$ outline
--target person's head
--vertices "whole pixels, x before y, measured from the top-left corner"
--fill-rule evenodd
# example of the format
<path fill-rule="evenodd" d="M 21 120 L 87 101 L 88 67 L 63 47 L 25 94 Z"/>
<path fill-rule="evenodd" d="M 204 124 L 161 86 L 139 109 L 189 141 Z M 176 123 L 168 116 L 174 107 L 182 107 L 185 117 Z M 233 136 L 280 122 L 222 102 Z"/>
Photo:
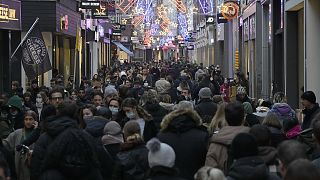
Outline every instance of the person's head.
<path fill-rule="evenodd" d="M 126 115 L 129 119 L 134 119 L 138 117 L 138 113 L 137 110 L 138 106 L 138 102 L 133 98 L 128 98 L 124 99 L 121 105 L 121 108 L 122 110 Z"/>
<path fill-rule="evenodd" d="M 133 121 L 128 121 L 124 126 L 123 130 L 125 142 L 126 141 L 128 142 L 133 141 L 140 139 L 141 139 L 141 134 L 140 127 L 138 123 L 139 122 Z"/>
<path fill-rule="evenodd" d="M 56 80 L 56 85 L 63 86 L 64 86 L 64 82 L 62 77 L 58 77 Z"/>
<path fill-rule="evenodd" d="M 20 97 L 16 95 L 13 96 L 8 100 L 7 105 L 9 108 L 9 112 L 12 116 L 16 116 L 20 111 L 21 113 L 22 105 L 22 101 Z"/>
<path fill-rule="evenodd" d="M 31 85 L 32 88 L 37 88 L 38 86 L 38 80 L 32 80 Z"/>
<path fill-rule="evenodd" d="M 52 90 L 50 93 L 50 103 L 56 107 L 56 108 L 61 104 L 64 102 L 64 90 L 63 88 L 58 86 L 59 87 L 56 87 L 53 89 Z"/>
<path fill-rule="evenodd" d="M 282 175 L 282 176 L 286 174 L 287 169 L 290 164 L 291 163 L 295 160 L 302 158 L 303 159 L 307 159 L 306 150 L 304 146 L 299 142 L 295 140 L 287 140 L 285 141 L 284 141 L 278 146 L 277 151 L 277 156 L 278 154 L 280 172 Z"/>
<path fill-rule="evenodd" d="M 282 92 L 277 92 L 276 94 L 275 92 L 273 99 L 273 103 L 286 103 L 286 98 L 284 93 Z"/>
<path fill-rule="evenodd" d="M 24 102 L 30 102 L 31 100 L 31 96 L 32 96 L 30 92 L 26 91 L 28 92 L 26 92 L 23 94 Z"/>
<path fill-rule="evenodd" d="M 101 93 L 97 93 L 95 94 L 94 94 L 93 98 L 93 102 L 96 107 L 102 106 L 103 104 L 103 95 Z"/>
<path fill-rule="evenodd" d="M 200 168 L 197 172 L 194 177 L 195 180 L 226 180 L 226 179 L 223 172 L 219 169 L 207 166 L 203 166 L 205 167 Z"/>
<path fill-rule="evenodd" d="M 45 92 L 41 91 L 36 95 L 36 105 L 38 108 L 38 105 L 41 105 L 42 108 L 44 106 L 42 105 L 48 101 L 48 98 Z"/>
<path fill-rule="evenodd" d="M 118 92 L 115 88 L 111 86 L 107 86 L 105 89 L 104 95 L 105 99 L 105 103 L 108 104 L 111 99 L 119 97 Z"/>
<path fill-rule="evenodd" d="M 85 90 L 86 89 L 80 89 L 78 95 L 79 97 L 83 99 L 83 97 L 84 99 L 86 95 Z"/>
<path fill-rule="evenodd" d="M 12 81 L 11 89 L 14 90 L 16 90 L 19 86 L 20 85 L 18 81 Z"/>
<path fill-rule="evenodd" d="M 180 101 L 179 103 L 174 106 L 174 110 L 179 110 L 188 109 L 192 109 L 193 111 L 194 107 L 194 106 L 192 102 L 184 100 L 185 101 Z"/>
<path fill-rule="evenodd" d="M 246 133 L 239 133 L 232 141 L 231 148 L 231 152 L 234 158 L 234 159 L 238 159 L 246 157 L 255 156 L 259 155 L 258 154 L 258 146 L 257 142 L 255 138 L 252 134 Z"/>
<path fill-rule="evenodd" d="M 0 97 L 0 107 L 3 105 L 7 104 L 9 97 L 10 96 L 6 93 L 2 93 Z"/>
<path fill-rule="evenodd" d="M 118 114 L 120 106 L 121 102 L 120 104 L 119 98 L 114 98 L 110 99 L 108 106 L 109 110 L 111 111 L 113 116 L 116 116 Z"/>
<path fill-rule="evenodd" d="M 36 121 L 38 121 L 38 117 L 36 113 L 33 111 L 30 110 L 28 111 L 24 114 L 24 126 L 27 130 L 28 129 L 34 128 Z"/>
<path fill-rule="evenodd" d="M 314 105 L 315 103 L 316 105 L 316 97 L 314 93 L 315 92 L 309 91 L 304 92 L 301 96 L 301 102 L 304 108 L 309 109 L 313 107 Z"/>
<path fill-rule="evenodd" d="M 259 124 L 255 124 L 257 125 L 252 126 L 249 132 L 251 134 L 256 138 L 258 145 L 259 146 L 268 146 L 270 145 L 271 137 L 271 133 L 269 129 L 265 126 Z"/>
<path fill-rule="evenodd" d="M 50 87 L 53 88 L 55 87 L 56 83 L 56 79 L 54 78 L 53 77 L 50 81 Z"/>
<path fill-rule="evenodd" d="M 93 76 L 93 80 L 99 79 L 98 78 L 98 74 L 94 74 Z"/>
<path fill-rule="evenodd" d="M 245 112 L 244 114 L 244 109 L 241 103 L 235 102 L 234 103 L 230 103 L 226 105 L 225 110 L 225 117 L 227 122 L 229 126 L 241 126 L 243 124 L 244 118 Z"/>
<path fill-rule="evenodd" d="M 159 101 L 165 103 L 171 103 L 172 101 L 171 100 L 171 96 L 167 94 L 163 94 L 159 96 Z"/>
<path fill-rule="evenodd" d="M 79 121 L 79 108 L 76 103 L 75 103 L 71 101 L 65 101 L 59 105 L 57 109 L 57 115 L 60 116 L 66 116 L 78 121 Z"/>
<path fill-rule="evenodd" d="M 149 74 L 149 71 L 147 67 L 144 67 L 142 70 L 142 74 L 145 76 Z"/>
<path fill-rule="evenodd" d="M 199 94 L 198 94 L 200 99 L 211 99 L 212 97 L 212 93 L 210 88 L 206 87 L 205 87 L 201 89 L 200 88 Z"/>
<path fill-rule="evenodd" d="M 92 105 L 87 105 L 83 107 L 80 111 L 80 115 L 84 120 L 89 119 L 96 115 L 96 113 L 97 109 Z"/>
<path fill-rule="evenodd" d="M 262 125 L 267 125 L 265 126 L 273 127 L 279 129 L 283 128 L 282 127 L 281 122 L 280 124 L 279 117 L 274 113 L 268 113 L 266 117 L 264 119 L 262 123 Z"/>
<path fill-rule="evenodd" d="M 298 159 L 289 164 L 287 171 L 284 177 L 284 180 L 319 180 L 320 178 L 320 172 L 319 168 L 314 165 L 313 163 L 306 159 Z"/>
<path fill-rule="evenodd" d="M 161 166 L 169 168 L 173 168 L 175 164 L 175 153 L 172 147 L 167 144 L 163 143 L 161 143 L 158 139 L 154 138 L 150 140 L 149 140 L 146 145 L 149 151 L 148 156 L 149 167 L 151 168 L 157 166 Z"/>
<path fill-rule="evenodd" d="M 74 89 L 70 91 L 70 100 L 75 101 L 77 100 L 78 93 L 77 90 Z"/>
<path fill-rule="evenodd" d="M 185 97 L 187 99 L 191 97 L 191 93 L 189 89 L 182 89 L 181 91 L 181 95 Z"/>

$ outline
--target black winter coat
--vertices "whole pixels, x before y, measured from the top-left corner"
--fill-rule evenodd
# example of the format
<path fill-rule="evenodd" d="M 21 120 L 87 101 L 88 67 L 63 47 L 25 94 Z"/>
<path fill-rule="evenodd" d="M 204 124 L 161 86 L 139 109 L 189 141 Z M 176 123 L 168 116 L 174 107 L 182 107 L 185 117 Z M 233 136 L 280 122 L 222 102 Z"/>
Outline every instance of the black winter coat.
<path fill-rule="evenodd" d="M 164 116 L 168 114 L 168 111 L 157 103 L 158 104 L 155 104 L 147 103 L 144 108 L 146 109 L 148 113 L 152 115 L 154 123 L 158 131 L 160 130 L 160 124 Z"/>
<path fill-rule="evenodd" d="M 77 122 L 74 120 L 70 118 L 65 116 L 61 117 L 60 116 L 56 116 L 47 119 L 46 128 L 46 132 L 42 134 L 36 142 L 34 146 L 34 149 L 32 154 L 30 171 L 31 179 L 32 180 L 37 180 L 39 177 L 43 169 L 44 160 L 47 150 L 48 146 L 52 143 L 57 136 L 64 131 L 69 128 L 78 128 Z"/>
<path fill-rule="evenodd" d="M 195 107 L 195 109 L 202 119 L 203 121 L 203 123 L 210 123 L 215 114 L 217 110 L 217 104 L 215 103 L 210 99 L 201 99 L 199 104 Z"/>
<path fill-rule="evenodd" d="M 186 179 L 193 179 L 194 174 L 205 164 L 205 160 L 208 146 L 208 140 L 209 136 L 207 130 L 201 126 L 202 122 L 200 117 L 194 110 L 188 109 L 183 109 L 181 110 L 177 110 L 172 112 L 165 117 L 164 118 L 162 124 L 163 126 L 160 133 L 157 135 L 160 141 L 169 145 L 173 148 L 176 154 L 176 159 L 175 164 L 180 172 L 180 176 Z"/>
<path fill-rule="evenodd" d="M 178 175 L 178 170 L 173 168 L 170 168 L 162 166 L 154 166 L 156 167 L 152 167 L 149 172 L 149 178 L 148 176 L 147 180 L 185 180 L 184 178 L 180 178 Z"/>
<path fill-rule="evenodd" d="M 256 156 L 252 156 L 250 157 L 240 158 L 233 163 L 229 171 L 227 178 L 229 180 L 280 180 L 280 178 L 269 173 L 269 169 L 268 168 L 262 159 Z"/>
<path fill-rule="evenodd" d="M 117 155 L 117 159 L 114 170 L 113 176 L 112 180 L 144 180 L 146 176 L 146 172 L 147 172 L 149 168 L 148 159 L 148 150 L 144 144 L 145 143 L 139 142 L 128 142 L 121 145 L 121 150 Z"/>
<path fill-rule="evenodd" d="M 319 112 L 320 114 L 320 109 L 319 104 L 317 104 L 311 109 L 305 109 L 303 110 L 303 114 L 305 115 L 301 128 L 304 130 L 312 127 L 313 126 L 312 122 L 313 124 L 313 119 Z"/>

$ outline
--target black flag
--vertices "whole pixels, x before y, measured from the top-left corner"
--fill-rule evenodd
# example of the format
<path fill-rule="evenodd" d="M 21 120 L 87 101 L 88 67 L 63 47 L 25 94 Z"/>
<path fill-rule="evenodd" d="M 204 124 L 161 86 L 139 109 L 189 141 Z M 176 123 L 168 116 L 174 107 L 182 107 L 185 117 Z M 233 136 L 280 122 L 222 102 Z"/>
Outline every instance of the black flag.
<path fill-rule="evenodd" d="M 29 79 L 35 79 L 37 76 L 42 74 L 52 69 L 47 49 L 46 48 L 39 26 L 38 22 L 28 35 L 24 41 L 21 46 L 22 50 L 22 58 L 21 58 L 24 69 L 26 74 Z"/>

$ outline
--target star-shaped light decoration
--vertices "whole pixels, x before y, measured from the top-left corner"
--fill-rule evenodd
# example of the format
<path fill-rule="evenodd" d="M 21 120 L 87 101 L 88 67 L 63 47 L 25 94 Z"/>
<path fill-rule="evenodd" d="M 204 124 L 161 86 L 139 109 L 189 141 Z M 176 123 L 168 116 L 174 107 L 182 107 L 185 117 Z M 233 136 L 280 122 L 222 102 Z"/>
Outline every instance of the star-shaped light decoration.
<path fill-rule="evenodd" d="M 170 25 L 174 28 L 177 28 L 178 26 L 179 25 L 175 22 Z"/>
<path fill-rule="evenodd" d="M 141 28 L 143 29 L 145 26 L 145 24 L 141 24 L 140 27 Z"/>
<path fill-rule="evenodd" d="M 160 24 L 160 19 L 156 19 L 155 22 L 155 24 Z"/>
<path fill-rule="evenodd" d="M 121 22 L 121 24 L 126 25 L 128 20 L 126 19 L 122 19 Z"/>
<path fill-rule="evenodd" d="M 133 31 L 133 35 L 136 36 L 137 36 L 138 32 L 137 31 Z"/>

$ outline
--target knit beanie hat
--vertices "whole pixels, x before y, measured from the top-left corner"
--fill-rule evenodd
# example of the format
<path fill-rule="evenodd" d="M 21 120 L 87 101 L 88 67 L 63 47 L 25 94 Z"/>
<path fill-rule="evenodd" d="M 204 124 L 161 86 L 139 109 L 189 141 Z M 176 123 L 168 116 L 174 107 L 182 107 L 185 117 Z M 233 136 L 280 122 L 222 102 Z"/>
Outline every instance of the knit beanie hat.
<path fill-rule="evenodd" d="M 155 87 L 156 91 L 160 94 L 164 94 L 168 93 L 171 87 L 170 81 L 169 83 L 167 80 L 163 80 L 161 79 L 157 81 L 156 80 Z"/>
<path fill-rule="evenodd" d="M 207 98 L 207 99 L 212 97 L 212 93 L 210 88 L 206 87 L 202 88 L 201 88 L 198 95 L 199 95 L 199 97 L 203 99 Z"/>
<path fill-rule="evenodd" d="M 301 96 L 301 98 L 310 102 L 313 104 L 317 103 L 316 102 L 316 97 L 314 93 L 315 92 L 309 91 L 304 92 Z"/>
<path fill-rule="evenodd" d="M 118 94 L 117 90 L 113 87 L 112 86 L 108 86 L 105 88 L 104 97 L 106 97 L 113 94 Z"/>
<path fill-rule="evenodd" d="M 112 122 L 107 123 L 104 128 L 103 133 L 104 131 L 104 137 L 103 135 L 102 140 L 103 144 L 112 144 L 123 143 L 124 140 L 123 139 L 121 126 L 116 122 L 114 121 L 110 121 Z"/>
<path fill-rule="evenodd" d="M 254 136 L 248 133 L 240 133 L 233 139 L 231 147 L 232 154 L 235 160 L 236 159 L 237 159 L 245 157 L 254 156 L 258 155 L 258 145 Z"/>
<path fill-rule="evenodd" d="M 7 106 L 11 107 L 11 106 L 16 108 L 20 110 L 21 110 L 22 106 L 22 102 L 21 98 L 17 95 L 15 95 L 11 97 L 8 101 Z"/>
<path fill-rule="evenodd" d="M 172 147 L 164 143 L 161 143 L 158 139 L 154 138 L 147 142 L 147 148 L 149 149 L 148 158 L 149 165 L 151 168 L 155 166 L 162 166 L 171 168 L 174 166 L 175 162 L 175 153 Z"/>

